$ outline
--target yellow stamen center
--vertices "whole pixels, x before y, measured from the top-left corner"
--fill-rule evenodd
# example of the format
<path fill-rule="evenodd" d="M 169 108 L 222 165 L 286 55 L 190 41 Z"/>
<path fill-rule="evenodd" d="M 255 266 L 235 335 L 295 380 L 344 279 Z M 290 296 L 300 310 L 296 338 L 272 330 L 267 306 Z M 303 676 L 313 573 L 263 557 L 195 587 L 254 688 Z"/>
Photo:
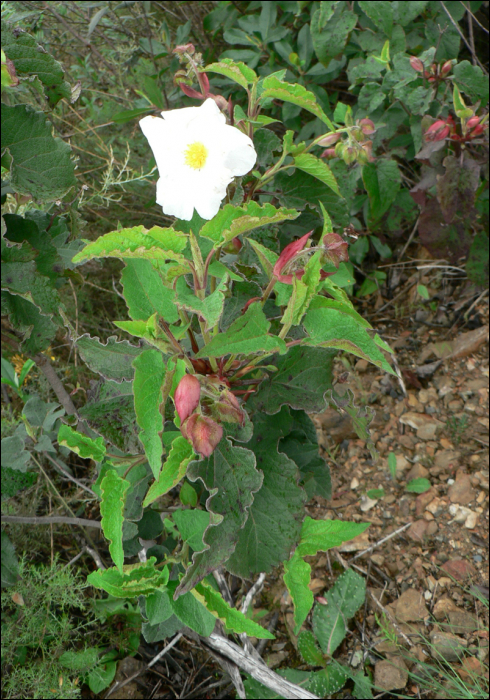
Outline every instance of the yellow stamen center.
<path fill-rule="evenodd" d="M 202 143 L 198 142 L 194 142 L 188 146 L 185 152 L 185 163 L 190 167 L 194 169 L 201 169 L 205 164 L 207 159 L 208 153 L 207 149 Z"/>

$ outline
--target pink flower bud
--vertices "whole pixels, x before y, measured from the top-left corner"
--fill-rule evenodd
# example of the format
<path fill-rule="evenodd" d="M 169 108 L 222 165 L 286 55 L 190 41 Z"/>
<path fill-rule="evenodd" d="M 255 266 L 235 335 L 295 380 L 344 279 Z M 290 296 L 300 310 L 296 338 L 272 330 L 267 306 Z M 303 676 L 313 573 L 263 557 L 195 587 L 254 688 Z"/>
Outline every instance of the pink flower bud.
<path fill-rule="evenodd" d="M 182 55 L 186 53 L 190 54 L 188 55 L 193 55 L 195 52 L 195 48 L 193 44 L 192 43 L 188 43 L 188 44 L 178 46 L 173 49 L 173 53 L 179 54 Z"/>
<path fill-rule="evenodd" d="M 293 277 L 296 276 L 299 280 L 305 271 L 303 270 L 299 270 L 294 274 L 282 274 L 282 271 L 286 266 L 297 254 L 303 250 L 309 237 L 310 237 L 313 231 L 311 231 L 302 237 L 286 246 L 280 255 L 273 268 L 273 275 L 280 281 L 287 284 L 292 284 Z"/>
<path fill-rule="evenodd" d="M 424 70 L 424 66 L 422 61 L 418 58 L 414 56 L 410 56 L 410 64 L 413 69 L 418 72 L 422 73 Z"/>
<path fill-rule="evenodd" d="M 446 121 L 439 119 L 434 122 L 427 130 L 424 135 L 425 141 L 437 141 L 442 140 L 448 136 L 451 128 L 447 125 Z"/>
<path fill-rule="evenodd" d="M 336 150 L 333 148 L 326 148 L 322 153 L 320 157 L 327 159 L 331 159 L 337 157 L 336 154 Z"/>
<path fill-rule="evenodd" d="M 195 452 L 205 457 L 209 457 L 213 452 L 223 436 L 223 428 L 210 418 L 194 412 L 181 426 L 181 431 L 183 435 L 192 445 Z"/>
<path fill-rule="evenodd" d="M 174 398 L 175 406 L 181 422 L 184 422 L 193 412 L 199 404 L 201 389 L 199 381 L 194 375 L 186 374 L 180 381 L 175 391 Z"/>
<path fill-rule="evenodd" d="M 361 128 L 362 133 L 365 135 L 369 135 L 375 132 L 375 126 L 372 120 L 368 118 L 364 118 L 359 121 L 359 125 Z"/>
<path fill-rule="evenodd" d="M 468 120 L 466 125 L 467 127 L 467 129 L 473 129 L 476 125 L 480 123 L 480 117 L 476 116 L 473 116 Z"/>
<path fill-rule="evenodd" d="M 453 61 L 449 60 L 442 65 L 441 70 L 441 76 L 445 77 L 451 70 L 452 68 L 452 62 Z"/>
<path fill-rule="evenodd" d="M 471 140 L 472 139 L 482 134 L 486 126 L 486 125 L 477 124 L 472 130 L 470 136 Z"/>
<path fill-rule="evenodd" d="M 186 96 L 196 99 L 204 100 L 202 99 L 204 99 L 204 95 L 203 95 L 193 88 L 189 86 L 182 82 L 179 82 L 179 86 Z"/>
<path fill-rule="evenodd" d="M 225 389 L 222 393 L 219 400 L 212 407 L 212 412 L 214 417 L 221 422 L 222 421 L 229 423 L 236 423 L 243 426 L 245 421 L 245 416 L 244 412 L 241 408 L 237 398 L 232 392 L 227 389 Z"/>
<path fill-rule="evenodd" d="M 330 146 L 338 142 L 341 136 L 339 133 L 333 133 L 327 135 L 318 142 L 317 141 L 317 145 L 324 146 Z"/>

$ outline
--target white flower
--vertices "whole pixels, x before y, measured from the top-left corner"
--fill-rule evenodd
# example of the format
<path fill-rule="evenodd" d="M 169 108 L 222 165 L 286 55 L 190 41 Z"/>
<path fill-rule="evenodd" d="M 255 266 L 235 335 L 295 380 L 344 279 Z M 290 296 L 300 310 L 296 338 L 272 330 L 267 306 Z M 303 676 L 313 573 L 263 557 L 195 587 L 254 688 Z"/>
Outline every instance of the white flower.
<path fill-rule="evenodd" d="M 226 124 L 226 120 L 213 99 L 209 98 L 200 106 L 162 112 L 163 119 L 149 115 L 139 122 L 154 154 L 160 177 L 157 183 L 156 202 L 162 206 L 164 214 L 173 215 L 180 219 L 188 220 L 192 219 L 194 207 L 202 218 L 211 219 L 217 214 L 228 185 L 234 177 L 244 175 L 251 170 L 256 161 L 256 153 L 251 139 L 236 128 Z"/>

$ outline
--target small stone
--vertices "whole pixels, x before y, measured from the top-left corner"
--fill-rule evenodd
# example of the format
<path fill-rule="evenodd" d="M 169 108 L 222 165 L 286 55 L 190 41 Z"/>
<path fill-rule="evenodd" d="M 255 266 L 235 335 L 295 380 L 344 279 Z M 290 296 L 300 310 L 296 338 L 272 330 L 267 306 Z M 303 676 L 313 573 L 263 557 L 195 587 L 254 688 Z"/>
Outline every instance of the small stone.
<path fill-rule="evenodd" d="M 353 477 L 350 484 L 350 489 L 353 490 L 357 489 L 360 483 L 358 479 L 355 477 Z"/>
<path fill-rule="evenodd" d="M 478 681 L 485 673 L 485 668 L 482 662 L 477 658 L 473 656 L 468 656 L 462 660 L 462 668 L 459 670 L 459 674 L 464 682 Z M 488 678 L 488 671 L 487 676 Z"/>
<path fill-rule="evenodd" d="M 366 530 L 359 535 L 352 539 L 344 543 L 339 549 L 340 552 L 343 553 L 363 550 L 368 548 L 370 544 L 368 531 Z"/>
<path fill-rule="evenodd" d="M 451 559 L 444 563 L 441 568 L 443 570 L 450 576 L 459 581 L 464 581 L 468 577 L 476 574 L 476 570 L 470 562 L 462 559 Z"/>
<path fill-rule="evenodd" d="M 429 503 L 437 496 L 436 488 L 432 487 L 427 491 L 418 495 L 415 500 L 416 508 L 416 515 L 418 516 L 422 515 L 426 508 Z"/>
<path fill-rule="evenodd" d="M 436 423 L 426 423 L 420 427 L 417 431 L 417 438 L 428 441 L 432 440 L 436 437 L 437 427 Z"/>
<path fill-rule="evenodd" d="M 473 557 L 475 563 L 481 563 L 483 560 L 482 556 L 478 554 L 474 554 Z"/>
<path fill-rule="evenodd" d="M 429 615 L 422 595 L 415 589 L 409 588 L 404 592 L 396 602 L 395 613 L 397 619 L 401 622 L 413 622 L 424 619 Z"/>
<path fill-rule="evenodd" d="M 423 542 L 426 535 L 427 530 L 429 523 L 423 519 L 421 520 L 417 520 L 407 529 L 407 534 L 413 541 L 418 542 Z"/>
<path fill-rule="evenodd" d="M 381 567 L 383 566 L 385 562 L 385 558 L 383 555 L 379 554 L 372 554 L 370 558 L 371 558 L 371 560 L 376 566 Z"/>
<path fill-rule="evenodd" d="M 375 665 L 375 685 L 380 689 L 387 691 L 404 688 L 408 680 L 408 670 L 402 659 L 398 657 L 392 657 L 394 658 L 378 661 Z"/>
<path fill-rule="evenodd" d="M 458 610 L 458 609 L 453 600 L 445 596 L 437 601 L 434 606 L 433 610 L 433 614 L 436 620 L 441 621 L 446 621 L 449 617 L 449 613 Z"/>
<path fill-rule="evenodd" d="M 268 667 L 272 669 L 280 665 L 284 659 L 288 658 L 289 652 L 285 650 L 283 651 L 273 652 L 267 657 L 266 662 Z"/>
<path fill-rule="evenodd" d="M 368 369 L 369 365 L 368 361 L 364 360 L 365 359 L 361 359 L 356 362 L 355 366 L 355 370 L 362 374 L 364 372 Z"/>
<path fill-rule="evenodd" d="M 402 455 L 396 455 L 396 477 L 401 478 L 406 470 L 410 467 L 410 464 L 406 458 Z"/>
<path fill-rule="evenodd" d="M 309 582 L 308 586 L 309 590 L 315 595 L 316 595 L 325 589 L 325 581 L 322 579 L 318 578 L 314 578 Z"/>
<path fill-rule="evenodd" d="M 455 482 L 450 487 L 448 490 L 448 495 L 451 502 L 463 505 L 470 503 L 476 496 L 474 489 L 472 487 L 470 477 L 466 474 L 458 474 Z"/>
<path fill-rule="evenodd" d="M 444 508 L 444 504 L 439 497 L 435 497 L 426 507 L 426 510 L 430 512 L 433 516 L 437 517 L 443 512 Z"/>
<path fill-rule="evenodd" d="M 429 475 L 429 470 L 425 468 L 422 464 L 416 462 L 410 470 L 405 477 L 408 482 L 414 479 L 421 478 L 427 478 Z"/>
<path fill-rule="evenodd" d="M 459 610 L 449 611 L 449 622 L 447 626 L 448 630 L 449 631 L 454 634 L 465 634 L 478 629 L 478 621 L 475 616 L 465 611 Z"/>
<path fill-rule="evenodd" d="M 367 496 L 368 495 L 363 494 L 361 497 L 360 506 L 360 510 L 363 512 L 367 512 L 371 509 L 378 503 L 378 499 L 372 499 Z"/>
<path fill-rule="evenodd" d="M 449 662 L 458 662 L 463 653 L 463 650 L 467 645 L 466 641 L 456 636 L 449 633 L 433 630 L 430 635 L 431 643 L 430 651 L 433 658 L 438 659 L 442 658 Z"/>
<path fill-rule="evenodd" d="M 472 512 L 470 509 L 464 506 L 460 506 L 456 504 L 451 504 L 449 507 L 449 513 L 453 518 L 452 522 L 455 522 L 461 524 L 465 523 L 465 522 L 468 517 Z"/>
<path fill-rule="evenodd" d="M 438 524 L 435 520 L 430 522 L 429 522 L 427 527 L 426 534 L 428 537 L 432 537 L 437 533 L 438 529 Z"/>
<path fill-rule="evenodd" d="M 446 471 L 455 471 L 455 470 L 459 464 L 460 452 L 449 449 L 444 449 L 438 451 L 435 456 L 434 466 L 439 467 Z M 441 438 L 441 445 L 448 442 Z"/>
<path fill-rule="evenodd" d="M 379 642 L 375 643 L 374 648 L 377 652 L 385 654 L 390 653 L 396 653 L 398 649 L 396 644 L 392 641 L 388 639 L 382 638 Z"/>
<path fill-rule="evenodd" d="M 468 515 L 465 521 L 464 526 L 465 528 L 470 529 L 470 530 L 475 528 L 477 523 L 478 518 L 478 514 L 474 512 L 471 511 Z"/>

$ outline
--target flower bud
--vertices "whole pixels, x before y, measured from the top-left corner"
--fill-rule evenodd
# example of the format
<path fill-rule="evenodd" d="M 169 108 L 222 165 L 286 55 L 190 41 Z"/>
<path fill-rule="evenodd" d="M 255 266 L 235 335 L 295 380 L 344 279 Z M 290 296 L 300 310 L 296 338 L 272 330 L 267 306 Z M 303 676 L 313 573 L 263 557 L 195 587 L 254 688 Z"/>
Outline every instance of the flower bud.
<path fill-rule="evenodd" d="M 359 122 L 362 132 L 365 135 L 369 135 L 375 132 L 375 126 L 372 120 L 368 118 L 364 118 L 359 121 Z"/>
<path fill-rule="evenodd" d="M 195 48 L 193 44 L 189 43 L 184 45 L 180 45 L 174 48 L 172 52 L 178 54 L 182 55 L 186 53 L 192 56 L 195 52 Z"/>
<path fill-rule="evenodd" d="M 466 126 L 468 130 L 469 130 L 473 129 L 476 125 L 480 123 L 480 117 L 476 116 L 472 116 L 467 122 Z"/>
<path fill-rule="evenodd" d="M 357 160 L 357 149 L 352 146 L 348 146 L 344 149 L 343 154 L 343 158 L 344 162 L 348 165 L 352 163 Z"/>
<path fill-rule="evenodd" d="M 195 375 L 186 374 L 180 381 L 175 391 L 174 398 L 175 407 L 181 421 L 184 422 L 193 412 L 199 404 L 201 389 L 200 384 Z"/>
<path fill-rule="evenodd" d="M 317 141 L 317 145 L 324 146 L 330 146 L 336 144 L 339 140 L 341 136 L 339 133 L 330 133 L 332 134 L 328 134 L 318 142 Z"/>
<path fill-rule="evenodd" d="M 227 389 L 225 389 L 222 393 L 219 401 L 215 402 L 211 409 L 214 417 L 221 422 L 236 423 L 243 426 L 245 421 L 245 416 L 244 412 L 241 408 L 237 398 L 232 392 Z"/>
<path fill-rule="evenodd" d="M 194 451 L 199 454 L 205 457 L 209 457 L 214 451 L 221 440 L 223 433 L 223 428 L 211 418 L 194 413 L 181 425 L 181 431 L 183 435 L 192 445 Z"/>
<path fill-rule="evenodd" d="M 486 125 L 485 126 L 481 124 L 477 124 L 472 130 L 470 136 L 472 138 L 474 138 L 482 134 Z"/>
<path fill-rule="evenodd" d="M 323 257 L 325 261 L 327 260 L 333 263 L 338 269 L 340 262 L 346 262 L 349 260 L 348 249 L 348 243 L 341 238 L 338 234 L 332 233 L 327 233 L 323 238 L 321 242 L 324 249 L 324 253 Z"/>
<path fill-rule="evenodd" d="M 220 95 L 215 95 L 210 93 L 209 92 L 208 97 L 212 98 L 220 109 L 221 110 L 227 110 L 228 108 L 228 101 L 224 96 Z"/>
<path fill-rule="evenodd" d="M 321 157 L 327 159 L 331 159 L 337 157 L 336 152 L 334 148 L 329 148 L 324 150 L 320 156 Z"/>
<path fill-rule="evenodd" d="M 446 121 L 439 119 L 434 122 L 426 131 L 424 137 L 425 141 L 437 141 L 442 140 L 448 136 L 451 128 L 447 125 Z"/>
<path fill-rule="evenodd" d="M 413 69 L 418 72 L 422 73 L 424 70 L 424 66 L 422 61 L 418 58 L 414 56 L 410 56 L 410 64 Z"/>
<path fill-rule="evenodd" d="M 345 145 L 343 141 L 341 141 L 335 145 L 335 155 L 338 157 L 343 157 L 343 153 L 345 148 Z"/>
<path fill-rule="evenodd" d="M 452 67 L 452 62 L 451 60 L 447 60 L 442 66 L 440 72 L 442 77 L 443 76 L 444 77 L 451 71 Z"/>

